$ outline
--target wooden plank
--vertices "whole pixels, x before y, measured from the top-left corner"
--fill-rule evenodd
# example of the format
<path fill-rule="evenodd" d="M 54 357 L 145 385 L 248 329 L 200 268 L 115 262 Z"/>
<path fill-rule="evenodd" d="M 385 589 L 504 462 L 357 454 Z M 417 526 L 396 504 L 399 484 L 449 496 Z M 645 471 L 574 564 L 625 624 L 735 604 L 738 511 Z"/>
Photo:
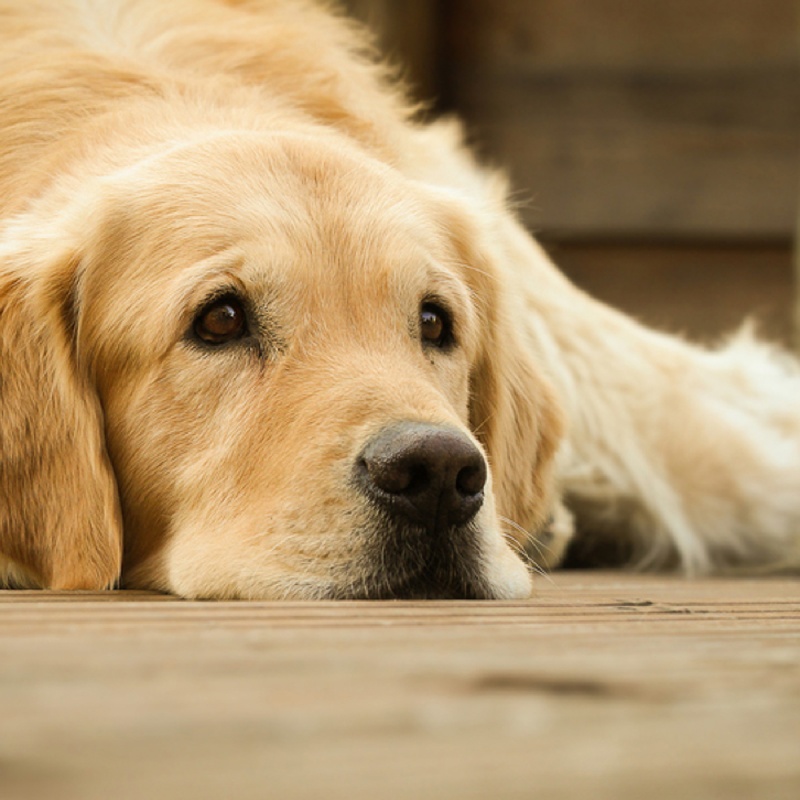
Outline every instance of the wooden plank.
<path fill-rule="evenodd" d="M 654 0 L 602 0 L 589 4 L 573 0 L 542 0 L 534 4 L 503 0 L 488 5 L 477 0 L 451 0 L 447 4 L 447 103 L 465 116 L 490 159 L 508 167 L 524 201 L 524 219 L 534 227 L 563 237 L 637 234 L 646 236 L 790 239 L 797 205 L 797 168 L 800 155 L 800 56 L 796 41 L 800 12 L 796 0 L 736 0 L 723 6 L 716 0 L 679 0 L 667 4 Z"/>
<path fill-rule="evenodd" d="M 0 776 L 3 800 L 126 798 L 402 798 L 604 798 L 796 797 L 800 787 L 800 595 L 796 580 L 701 580 L 591 572 L 557 574 L 537 582 L 536 596 L 529 602 L 189 603 L 136 592 L 89 595 L 0 592 Z"/>
<path fill-rule="evenodd" d="M 708 342 L 715 342 L 737 329 L 745 318 L 752 318 L 765 337 L 789 345 L 793 338 L 792 299 L 795 293 L 791 246 L 774 245 L 732 246 L 708 245 L 677 245 L 638 242 L 572 242 L 550 244 L 548 248 L 555 261 L 574 282 L 594 296 L 631 314 L 646 324 Z"/>
<path fill-rule="evenodd" d="M 490 4 L 477 0 L 443 0 L 444 12 L 459 56 L 467 47 L 475 59 L 490 66 L 523 71 L 571 69 L 662 70 L 688 70 L 714 73 L 720 70 L 760 68 L 771 65 L 790 66 L 797 61 L 797 0 L 671 0 L 668 4 L 655 0 L 594 0 L 590 5 L 582 0 L 497 0 Z"/>

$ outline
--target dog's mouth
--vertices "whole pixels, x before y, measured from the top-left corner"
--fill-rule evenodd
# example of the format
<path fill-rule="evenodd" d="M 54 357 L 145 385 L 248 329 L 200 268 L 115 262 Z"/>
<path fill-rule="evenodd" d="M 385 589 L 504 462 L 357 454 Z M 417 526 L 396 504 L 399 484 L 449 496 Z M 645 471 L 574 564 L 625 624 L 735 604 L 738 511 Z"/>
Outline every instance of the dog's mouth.
<path fill-rule="evenodd" d="M 485 600 L 496 599 L 496 594 L 487 578 L 479 546 L 479 532 L 474 524 L 453 527 L 441 535 L 431 537 L 429 530 L 408 528 L 404 526 L 391 525 L 379 535 L 372 534 L 370 545 L 352 570 L 358 577 L 348 579 L 330 590 L 330 599 L 375 600 L 424 600 L 446 599 Z"/>

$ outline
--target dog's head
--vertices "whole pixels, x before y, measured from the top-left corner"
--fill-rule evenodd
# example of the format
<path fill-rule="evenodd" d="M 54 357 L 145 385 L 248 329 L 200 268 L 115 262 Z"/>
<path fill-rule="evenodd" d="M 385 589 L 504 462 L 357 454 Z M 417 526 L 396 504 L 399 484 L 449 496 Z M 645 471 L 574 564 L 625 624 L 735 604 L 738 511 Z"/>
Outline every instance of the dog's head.
<path fill-rule="evenodd" d="M 0 560 L 13 578 L 52 587 L 102 587 L 122 578 L 125 586 L 161 589 L 192 597 L 328 598 L 419 597 L 518 598 L 529 594 L 529 571 L 517 555 L 519 530 L 535 530 L 548 515 L 550 463 L 561 425 L 549 392 L 521 345 L 495 267 L 480 241 L 480 224 L 459 201 L 408 179 L 346 146 L 309 137 L 242 133 L 219 135 L 173 147 L 98 181 L 62 186 L 60 217 L 35 208 L 8 230 L 0 264 L 0 396 Z"/>

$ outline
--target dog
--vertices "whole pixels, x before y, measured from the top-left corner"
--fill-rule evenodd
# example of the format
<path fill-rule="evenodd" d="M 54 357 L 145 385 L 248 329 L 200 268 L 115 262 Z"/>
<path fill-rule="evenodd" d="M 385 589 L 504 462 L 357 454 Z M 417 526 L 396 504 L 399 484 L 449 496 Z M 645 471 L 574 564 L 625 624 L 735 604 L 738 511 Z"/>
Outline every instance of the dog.
<path fill-rule="evenodd" d="M 744 331 L 714 351 L 648 329 L 585 295 L 562 275 L 509 209 L 504 178 L 474 162 L 454 121 L 423 123 L 388 69 L 373 57 L 367 35 L 341 15 L 309 0 L 0 0 L 0 580 L 4 586 L 61 589 L 141 588 L 196 598 L 326 599 L 455 598 L 519 600 L 530 596 L 532 567 L 553 568 L 571 547 L 588 554 L 612 551 L 626 565 L 698 573 L 795 570 L 800 563 L 800 369 L 792 356 Z"/>

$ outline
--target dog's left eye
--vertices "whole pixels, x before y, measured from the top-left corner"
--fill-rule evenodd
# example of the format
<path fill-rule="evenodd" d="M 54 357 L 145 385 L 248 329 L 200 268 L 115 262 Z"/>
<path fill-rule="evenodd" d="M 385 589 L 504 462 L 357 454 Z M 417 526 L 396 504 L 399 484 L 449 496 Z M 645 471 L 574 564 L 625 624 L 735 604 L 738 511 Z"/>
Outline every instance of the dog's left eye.
<path fill-rule="evenodd" d="M 198 338 L 209 344 L 222 344 L 243 337 L 247 332 L 246 316 L 243 307 L 236 297 L 227 296 L 216 300 L 204 307 L 195 319 L 194 326 L 194 331 Z"/>
<path fill-rule="evenodd" d="M 420 312 L 420 335 L 424 345 L 440 348 L 444 348 L 453 343 L 452 329 L 448 313 L 444 309 L 433 303 L 423 303 Z"/>

